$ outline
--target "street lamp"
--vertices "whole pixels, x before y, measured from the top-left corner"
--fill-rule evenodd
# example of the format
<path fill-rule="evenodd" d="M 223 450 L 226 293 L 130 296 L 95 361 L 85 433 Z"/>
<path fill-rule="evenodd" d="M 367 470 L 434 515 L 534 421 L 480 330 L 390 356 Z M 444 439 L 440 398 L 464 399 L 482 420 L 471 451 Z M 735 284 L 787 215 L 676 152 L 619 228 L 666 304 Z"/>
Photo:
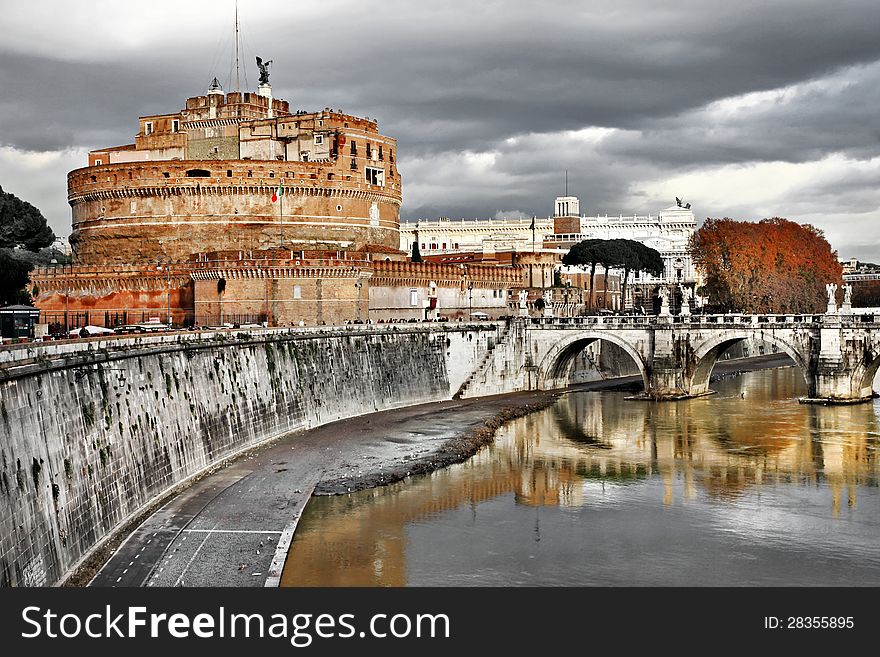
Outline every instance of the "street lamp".
<path fill-rule="evenodd" d="M 64 322 L 64 336 L 66 337 L 69 330 L 68 319 L 69 293 L 69 277 L 65 277 L 65 299 Z M 57 277 L 58 260 L 53 257 L 50 262 L 53 268 L 53 276 Z M 62 273 L 63 271 L 63 264 L 62 266 Z"/>
<path fill-rule="evenodd" d="M 357 290 L 356 321 L 360 322 L 361 316 L 361 291 L 363 284 L 359 277 L 355 282 L 355 286 Z"/>
<path fill-rule="evenodd" d="M 170 297 L 171 291 L 170 264 L 168 259 L 159 261 L 157 265 L 157 270 L 162 272 L 164 262 L 164 269 L 166 273 L 167 281 L 167 307 L 166 322 L 170 330 L 172 326 L 171 309 Z"/>
<path fill-rule="evenodd" d="M 469 316 L 468 320 L 470 321 L 473 315 L 472 310 L 472 291 L 474 286 L 473 281 L 469 281 L 467 287 L 469 295 Z"/>

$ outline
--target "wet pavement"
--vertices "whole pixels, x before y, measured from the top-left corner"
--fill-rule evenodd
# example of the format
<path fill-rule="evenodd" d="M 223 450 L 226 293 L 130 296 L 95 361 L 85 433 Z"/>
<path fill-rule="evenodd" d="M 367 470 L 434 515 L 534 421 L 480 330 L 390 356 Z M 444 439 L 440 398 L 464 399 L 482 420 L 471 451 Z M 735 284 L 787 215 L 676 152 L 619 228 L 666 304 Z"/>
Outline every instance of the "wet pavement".
<path fill-rule="evenodd" d="M 483 426 L 486 421 L 511 408 L 526 407 L 548 398 L 548 393 L 538 392 L 470 400 L 451 400 L 361 416 L 290 435 L 197 481 L 153 513 L 124 541 L 91 581 L 90 586 L 276 586 L 299 515 L 317 485 L 327 492 L 340 492 L 404 478 L 417 463 L 424 467 L 456 437 Z"/>

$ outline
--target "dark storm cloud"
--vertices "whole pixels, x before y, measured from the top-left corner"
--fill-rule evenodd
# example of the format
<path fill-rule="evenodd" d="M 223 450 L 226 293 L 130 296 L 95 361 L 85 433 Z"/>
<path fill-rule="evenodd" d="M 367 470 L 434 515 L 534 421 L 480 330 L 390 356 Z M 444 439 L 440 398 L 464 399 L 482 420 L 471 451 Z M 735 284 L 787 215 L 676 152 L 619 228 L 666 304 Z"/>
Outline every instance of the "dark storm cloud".
<path fill-rule="evenodd" d="M 632 4 L 614 5 L 615 12 L 578 13 L 578 3 L 553 4 L 548 11 L 479 12 L 421 22 L 416 14 L 404 29 L 393 33 L 368 17 L 341 31 L 325 65 L 304 73 L 309 88 L 326 98 L 343 93 L 383 119 L 383 125 L 404 125 L 397 133 L 417 153 L 452 147 L 482 148 L 505 136 L 530 131 L 572 129 L 586 125 L 636 128 L 659 117 L 672 116 L 729 96 L 787 85 L 826 74 L 838 68 L 880 58 L 880 43 L 872 26 L 880 22 L 880 5 L 858 2 L 838 11 L 823 3 L 727 3 L 727 9 L 706 10 L 707 3 L 648 9 Z M 419 125 L 442 122 L 460 129 L 422 130 Z M 370 64 L 353 77 L 349 64 L 358 58 Z"/>
<path fill-rule="evenodd" d="M 645 122 L 639 130 L 617 134 L 600 148 L 608 157 L 667 164 L 682 167 L 775 160 L 797 162 L 819 159 L 830 153 L 844 153 L 851 157 L 860 159 L 880 156 L 880 62 L 844 71 L 841 80 L 808 84 L 776 98 L 758 100 L 756 105 L 727 116 L 722 111 L 710 112 L 699 110 L 669 118 Z"/>
<path fill-rule="evenodd" d="M 880 38 L 880 4 L 873 0 L 831 3 L 810 0 L 725 2 L 474 2 L 417 3 L 388 0 L 380 5 L 355 2 L 241 4 L 245 51 L 242 58 L 251 87 L 256 83 L 255 54 L 273 60 L 271 79 L 276 97 L 290 99 L 292 107 L 313 110 L 327 106 L 378 119 L 381 131 L 398 138 L 400 167 L 404 177 L 404 216 L 491 216 L 501 209 L 547 215 L 569 169 L 571 192 L 582 196 L 582 210 L 594 212 L 642 212 L 672 201 L 677 189 L 652 198 L 641 183 L 706 167 L 774 161 L 800 162 L 820 160 L 836 152 L 856 159 L 876 156 L 880 133 Z M 102 55 L 99 22 L 87 49 L 22 48 L 21 40 L 0 44 L 0 129 L 0 144 L 32 151 L 131 143 L 138 115 L 179 110 L 186 97 L 203 93 L 213 74 L 229 87 L 228 56 L 217 57 L 218 33 L 170 19 L 160 32 L 114 42 Z M 711 104 L 745 94 L 795 86 L 795 95 L 726 115 Z M 601 140 L 580 140 L 564 133 L 594 126 L 615 129 Z M 465 152 L 495 154 L 491 167 L 470 166 L 461 156 Z M 866 178 L 848 197 L 870 203 Z M 137 31 L 139 7 L 133 7 L 131 24 L 115 28 Z M 164 12 L 173 5 L 157 4 L 153 11 Z M 210 5 L 212 14 L 232 9 Z"/>
<path fill-rule="evenodd" d="M 289 18 L 249 26 L 250 40 L 274 60 L 272 80 L 278 96 L 291 98 L 297 107 L 336 107 L 380 118 L 384 127 L 406 141 L 414 154 L 452 148 L 482 148 L 505 136 L 538 130 L 557 131 L 591 125 L 631 128 L 732 95 L 786 85 L 880 57 L 880 42 L 873 27 L 880 23 L 880 6 L 875 2 L 834 4 L 798 1 L 778 3 L 677 3 L 674 7 L 630 2 L 603 4 L 575 2 L 540 3 L 449 3 L 444 10 L 407 3 L 386 3 L 384 12 L 354 4 L 344 12 L 333 11 L 300 19 L 295 13 Z M 119 130 L 127 135 L 135 115 L 169 110 L 169 104 L 204 89 L 192 81 L 209 78 L 205 56 L 217 35 L 192 35 L 149 52 L 134 51 L 99 63 L 62 62 L 6 53 L 0 66 L 0 82 L 17 92 L 14 104 L 3 108 L 3 142 L 18 146 L 83 144 L 80 134 Z M 259 17 L 246 11 L 251 24 Z M 250 52 L 244 64 L 252 68 Z"/>
<path fill-rule="evenodd" d="M 95 148 L 132 142 L 138 126 L 137 116 L 180 110 L 181 100 L 202 90 L 206 83 L 200 83 L 193 91 L 193 80 L 199 78 L 198 73 L 174 66 L 174 55 L 159 53 L 147 64 L 142 60 L 81 63 L 17 53 L 0 53 L 0 88 L 8 90 L 0 100 L 0 144 L 25 150 L 44 151 L 84 145 L 90 148 Z M 172 68 L 177 68 L 180 75 L 167 75 Z"/>

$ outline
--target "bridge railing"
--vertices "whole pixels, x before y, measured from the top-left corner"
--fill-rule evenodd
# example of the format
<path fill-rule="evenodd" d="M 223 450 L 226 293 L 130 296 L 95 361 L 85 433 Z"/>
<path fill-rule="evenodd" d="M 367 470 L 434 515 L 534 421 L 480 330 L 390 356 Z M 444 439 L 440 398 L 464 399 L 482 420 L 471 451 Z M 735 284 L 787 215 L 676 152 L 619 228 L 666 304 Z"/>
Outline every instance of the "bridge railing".
<path fill-rule="evenodd" d="M 790 326 L 794 324 L 808 325 L 822 322 L 826 315 L 816 314 L 763 314 L 755 315 L 739 313 L 704 315 L 700 314 L 667 316 L 647 315 L 595 315 L 568 317 L 530 317 L 527 321 L 536 326 L 594 326 L 598 325 L 609 326 L 630 326 L 635 327 L 662 324 L 685 325 L 691 326 L 772 325 L 776 324 Z M 874 315 L 861 315 L 852 319 L 862 322 L 875 322 Z"/>

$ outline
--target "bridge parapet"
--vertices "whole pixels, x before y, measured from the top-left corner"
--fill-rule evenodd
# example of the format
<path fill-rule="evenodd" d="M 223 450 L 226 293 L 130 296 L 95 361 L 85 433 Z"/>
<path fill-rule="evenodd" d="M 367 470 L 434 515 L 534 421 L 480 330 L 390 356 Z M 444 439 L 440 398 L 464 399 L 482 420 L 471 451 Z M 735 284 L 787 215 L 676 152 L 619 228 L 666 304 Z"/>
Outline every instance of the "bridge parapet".
<path fill-rule="evenodd" d="M 653 315 L 598 315 L 567 317 L 538 317 L 528 318 L 528 322 L 533 326 L 555 326 L 600 325 L 612 327 L 619 326 L 670 325 L 702 326 L 707 325 L 764 325 L 768 324 L 783 325 L 818 325 L 829 322 L 828 315 L 812 314 L 782 315 L 778 314 L 751 315 L 747 314 L 722 314 L 700 315 L 693 314 L 664 317 Z M 834 316 L 833 322 L 861 324 L 877 323 L 878 317 L 871 315 L 847 316 Z"/>

